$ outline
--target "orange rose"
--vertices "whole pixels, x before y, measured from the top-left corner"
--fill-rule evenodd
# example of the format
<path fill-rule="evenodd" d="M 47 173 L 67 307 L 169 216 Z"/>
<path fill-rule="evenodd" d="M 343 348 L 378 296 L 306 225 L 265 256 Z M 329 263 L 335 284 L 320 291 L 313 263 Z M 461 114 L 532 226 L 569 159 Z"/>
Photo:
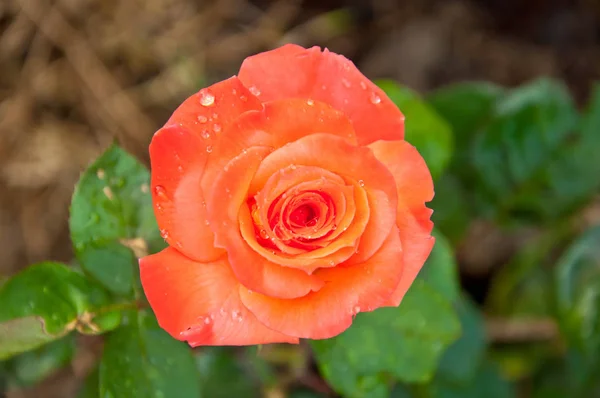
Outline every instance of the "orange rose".
<path fill-rule="evenodd" d="M 150 146 L 153 200 L 160 231 L 170 247 L 140 260 L 141 278 L 144 290 L 161 326 L 176 339 L 187 340 L 190 345 L 245 345 L 278 342 L 298 343 L 299 338 L 323 339 L 337 335 L 349 327 L 355 315 L 384 306 L 398 306 L 432 249 L 430 211 L 424 204 L 433 198 L 433 182 L 425 163 L 414 147 L 403 140 L 405 118 L 389 98 L 347 59 L 326 50 L 289 45 L 245 59 L 238 75 L 209 87 L 188 98 L 155 135 Z"/>

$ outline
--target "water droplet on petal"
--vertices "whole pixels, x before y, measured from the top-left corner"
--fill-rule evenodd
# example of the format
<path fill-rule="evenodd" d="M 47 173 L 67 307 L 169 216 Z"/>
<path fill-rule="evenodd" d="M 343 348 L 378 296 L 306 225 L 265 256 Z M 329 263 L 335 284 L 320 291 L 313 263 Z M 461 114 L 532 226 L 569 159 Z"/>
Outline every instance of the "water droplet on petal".
<path fill-rule="evenodd" d="M 211 138 L 210 137 L 210 132 L 207 130 L 205 130 L 201 132 L 201 137 L 205 139 Z"/>
<path fill-rule="evenodd" d="M 259 96 L 261 93 L 261 91 L 255 86 L 251 86 L 250 88 L 249 86 L 249 91 L 255 96 Z"/>
<path fill-rule="evenodd" d="M 209 224 L 211 223 L 207 220 L 205 220 L 204 224 L 207 226 L 211 225 Z"/>
<path fill-rule="evenodd" d="M 183 168 L 180 164 L 178 167 L 178 171 L 181 172 L 183 172 Z"/>
<path fill-rule="evenodd" d="M 211 153 L 213 149 L 211 145 L 208 145 L 206 148 L 206 152 L 209 153 Z"/>
<path fill-rule="evenodd" d="M 225 316 L 226 315 L 226 311 L 222 308 L 220 308 L 219 312 L 221 316 Z"/>
<path fill-rule="evenodd" d="M 166 199 L 167 197 L 166 189 L 162 186 L 160 185 L 158 185 L 154 187 L 154 192 L 157 197 L 161 199 Z"/>
<path fill-rule="evenodd" d="M 359 185 L 362 187 L 366 186 L 365 185 L 364 181 L 361 179 L 362 180 L 358 180 Z"/>
<path fill-rule="evenodd" d="M 207 117 L 203 115 L 199 115 L 197 118 L 198 122 L 202 123 L 206 123 L 208 120 L 208 118 Z"/>
<path fill-rule="evenodd" d="M 312 106 L 314 105 L 314 100 L 310 99 L 307 100 L 307 105 Z"/>
<path fill-rule="evenodd" d="M 204 323 L 208 325 L 209 324 L 211 323 L 211 318 L 209 317 L 207 317 L 204 319 Z"/>
<path fill-rule="evenodd" d="M 336 263 L 332 260 L 330 260 L 329 263 L 329 265 L 333 267 L 335 264 Z"/>
<path fill-rule="evenodd" d="M 215 123 L 213 126 L 213 129 L 215 133 L 217 133 L 221 131 L 221 127 L 220 125 Z"/>
<path fill-rule="evenodd" d="M 240 95 L 240 99 L 242 102 L 246 102 L 247 101 L 247 97 L 243 95 L 241 97 Z"/>
<path fill-rule="evenodd" d="M 354 309 L 354 314 L 358 314 L 361 310 L 360 306 L 355 306 Z"/>
<path fill-rule="evenodd" d="M 370 97 L 370 102 L 374 104 L 379 104 L 381 102 L 381 98 L 375 93 L 372 93 Z"/>
<path fill-rule="evenodd" d="M 166 240 L 169 236 L 169 232 L 165 229 L 161 229 L 160 232 L 161 237 Z"/>
<path fill-rule="evenodd" d="M 215 100 L 215 96 L 210 92 L 205 89 L 200 91 L 200 102 L 202 106 L 208 107 L 214 105 Z"/>
<path fill-rule="evenodd" d="M 347 88 L 350 88 L 351 86 L 351 82 L 348 80 L 344 78 L 341 79 L 343 85 Z"/>
<path fill-rule="evenodd" d="M 361 81 L 360 84 L 361 89 L 366 90 L 367 88 L 366 83 Z"/>
<path fill-rule="evenodd" d="M 233 320 L 234 320 L 238 319 L 239 315 L 239 311 L 235 310 L 233 310 L 231 314 Z"/>

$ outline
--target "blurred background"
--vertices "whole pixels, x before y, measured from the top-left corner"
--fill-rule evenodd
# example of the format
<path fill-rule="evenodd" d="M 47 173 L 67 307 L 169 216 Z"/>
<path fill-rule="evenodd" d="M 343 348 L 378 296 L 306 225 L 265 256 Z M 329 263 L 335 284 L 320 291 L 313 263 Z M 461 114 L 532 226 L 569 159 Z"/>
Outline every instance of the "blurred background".
<path fill-rule="evenodd" d="M 447 84 L 469 80 L 486 81 L 511 88 L 542 76 L 553 77 L 565 83 L 579 108 L 589 101 L 593 81 L 600 80 L 600 0 L 350 0 L 285 0 L 281 1 L 239 0 L 0 0 L 0 240 L 3 250 L 0 262 L 0 275 L 8 276 L 32 263 L 44 260 L 70 261 L 72 254 L 67 222 L 71 194 L 82 170 L 116 139 L 127 150 L 148 165 L 147 147 L 152 135 L 181 101 L 201 88 L 236 73 L 244 57 L 290 42 L 308 46 L 318 45 L 349 57 L 370 79 L 389 78 L 424 95 Z M 487 301 L 490 282 L 514 254 L 539 234 L 537 227 L 504 229 L 483 217 L 471 217 L 460 236 L 450 239 L 456 250 L 461 280 L 468 293 L 479 305 Z M 8 397 L 68 397 L 98 353 L 97 340 L 90 339 L 84 351 L 70 367 L 54 374 L 41 385 L 13 391 Z M 498 325 L 491 331 L 500 341 L 515 332 L 550 338 L 556 334 L 554 323 L 541 321 L 521 332 Z M 575 214 L 580 230 L 600 222 L 600 203 L 593 198 Z"/>

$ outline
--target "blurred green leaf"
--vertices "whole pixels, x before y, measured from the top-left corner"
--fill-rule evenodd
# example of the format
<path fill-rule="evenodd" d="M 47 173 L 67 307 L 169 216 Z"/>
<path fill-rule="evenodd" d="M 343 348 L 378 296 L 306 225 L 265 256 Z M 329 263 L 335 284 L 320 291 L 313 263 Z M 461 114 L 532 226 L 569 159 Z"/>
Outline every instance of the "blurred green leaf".
<path fill-rule="evenodd" d="M 581 237 L 576 240 L 558 261 L 555 271 L 555 282 L 557 314 L 560 328 L 572 351 L 572 356 L 576 357 L 577 373 L 581 380 L 577 386 L 584 389 L 600 370 L 600 226 L 586 231 Z"/>
<path fill-rule="evenodd" d="M 433 234 L 436 240 L 432 251 L 425 264 L 419 273 L 418 277 L 426 281 L 429 286 L 442 295 L 449 301 L 452 302 L 459 299 L 460 295 L 460 288 L 458 274 L 458 266 L 454 257 L 453 249 L 447 239 L 438 231 L 434 229 Z"/>
<path fill-rule="evenodd" d="M 434 109 L 430 106 L 415 92 L 406 87 L 402 87 L 393 81 L 383 80 L 376 82 L 379 86 L 401 110 L 406 117 L 405 128 L 405 139 L 417 148 L 429 167 L 434 181 L 440 177 L 448 164 L 452 155 L 453 147 L 453 140 L 452 131 L 447 122 L 436 113 Z"/>
<path fill-rule="evenodd" d="M 49 262 L 30 266 L 13 277 L 0 287 L 0 355 L 0 359 L 33 349 L 67 334 L 76 328 L 83 333 L 97 333 L 117 327 L 119 323 L 119 313 L 114 311 L 109 311 L 111 302 L 106 292 L 99 286 L 85 278 L 84 276 L 62 264 Z M 100 312 L 104 321 L 100 326 L 96 321 Z"/>
<path fill-rule="evenodd" d="M 75 350 L 75 342 L 72 334 L 50 343 L 34 351 L 26 352 L 11 359 L 9 363 L 11 377 L 10 384 L 16 386 L 31 386 L 47 377 L 57 370 L 65 366 L 72 360 Z"/>
<path fill-rule="evenodd" d="M 452 383 L 463 384 L 467 384 L 474 379 L 484 356 L 487 344 L 486 342 L 485 327 L 483 317 L 476 305 L 470 301 L 467 297 L 462 297 L 455 305 L 461 324 L 462 333 L 459 339 L 450 346 L 442 356 L 436 377 Z"/>
<path fill-rule="evenodd" d="M 471 383 L 464 385 L 459 385 L 447 383 L 437 378 L 428 388 L 428 398 L 513 398 L 517 396 L 514 387 L 502 377 L 495 366 L 489 362 L 484 362 L 477 372 Z"/>
<path fill-rule="evenodd" d="M 462 152 L 468 147 L 474 134 L 480 129 L 489 118 L 493 109 L 495 103 L 504 93 L 504 89 L 489 83 L 483 82 L 468 82 L 464 83 L 457 83 L 443 87 L 427 95 L 426 100 L 435 111 L 450 124 L 454 134 L 457 153 Z"/>
<path fill-rule="evenodd" d="M 203 397 L 210 398 L 218 398 L 241 397 L 256 398 L 260 397 L 260 387 L 257 381 L 244 366 L 243 358 L 237 355 L 234 349 L 229 347 L 205 347 L 199 349 L 195 357 L 196 361 L 196 365 L 199 372 L 201 391 Z"/>
<path fill-rule="evenodd" d="M 72 200 L 70 222 L 71 235 L 77 257 L 83 269 L 115 294 L 126 295 L 131 293 L 134 280 L 133 268 L 135 264 L 135 257 L 130 249 L 121 244 L 125 242 L 127 246 L 138 245 L 142 249 L 148 244 L 151 252 L 161 248 L 162 242 L 154 216 L 151 196 L 149 192 L 149 171 L 133 157 L 114 144 L 84 172 L 75 190 Z"/>
<path fill-rule="evenodd" d="M 80 389 L 77 394 L 77 398 L 100 398 L 99 387 L 99 369 L 100 368 L 96 367 L 89 373 Z"/>
<path fill-rule="evenodd" d="M 326 396 L 307 389 L 297 389 L 299 390 L 294 390 L 290 392 L 288 398 L 325 398 Z"/>
<path fill-rule="evenodd" d="M 432 217 L 435 226 L 449 239 L 452 244 L 457 245 L 465 235 L 471 222 L 474 217 L 474 211 L 473 207 L 470 203 L 471 198 L 464 185 L 456 175 L 449 173 L 444 173 L 435 185 L 435 195 L 429 207 L 434 210 Z"/>
<path fill-rule="evenodd" d="M 423 382 L 431 378 L 438 364 L 439 359 L 445 348 L 457 338 L 460 332 L 460 324 L 448 301 L 423 281 L 417 279 L 410 289 L 399 308 L 380 308 L 373 312 L 358 314 L 352 326 L 342 334 L 331 339 L 311 342 L 321 373 L 336 391 L 348 397 L 388 397 L 390 384 L 395 379 L 407 382 Z"/>
<path fill-rule="evenodd" d="M 99 376 L 101 397 L 116 397 L 195 398 L 200 396 L 199 382 L 194 360 L 188 347 L 183 343 L 175 340 L 159 327 L 154 316 L 146 311 L 135 312 L 131 311 L 124 318 L 124 325 L 108 335 L 100 365 Z"/>
<path fill-rule="evenodd" d="M 519 217 L 529 221 L 543 220 L 556 217 L 564 208 L 560 202 L 570 200 L 571 190 L 553 190 L 553 180 L 556 176 L 549 172 L 553 167 L 553 162 L 558 161 L 562 151 L 573 149 L 567 145 L 570 140 L 577 139 L 578 115 L 573 101 L 565 87 L 558 82 L 546 79 L 540 79 L 513 90 L 497 101 L 489 122 L 475 138 L 472 146 L 471 161 L 477 172 L 480 198 L 483 202 L 489 201 L 495 206 L 494 215 L 506 220 L 511 217 Z"/>

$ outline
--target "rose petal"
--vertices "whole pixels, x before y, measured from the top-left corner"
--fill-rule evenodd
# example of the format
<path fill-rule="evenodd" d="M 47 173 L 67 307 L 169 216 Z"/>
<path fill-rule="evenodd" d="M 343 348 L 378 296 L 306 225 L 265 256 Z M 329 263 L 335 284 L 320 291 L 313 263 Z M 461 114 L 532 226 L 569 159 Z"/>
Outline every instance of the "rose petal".
<path fill-rule="evenodd" d="M 207 224 L 206 211 L 202 192 L 199 182 L 203 172 L 206 160 L 205 146 L 200 137 L 182 126 L 172 125 L 161 129 L 155 135 L 150 145 L 152 195 L 156 218 L 162 235 L 168 243 L 190 257 L 198 261 L 208 261 L 216 259 L 224 253 L 223 249 L 214 248 L 214 234 Z"/>
<path fill-rule="evenodd" d="M 401 112 L 385 93 L 367 78 L 345 57 L 329 52 L 326 48 L 323 52 L 317 47 L 306 49 L 291 43 L 280 48 L 246 58 L 240 69 L 239 78 L 248 87 L 252 87 L 254 92 L 260 92 L 259 98 L 264 102 L 285 98 L 309 98 L 327 103 L 346 114 L 352 120 L 358 143 L 364 145 L 379 140 L 401 140 L 404 136 L 404 117 Z"/>
<path fill-rule="evenodd" d="M 293 299 L 284 299 L 265 296 L 240 287 L 240 296 L 242 301 L 259 320 L 269 327 L 287 334 L 303 338 L 322 339 L 332 337 L 342 332 L 351 325 L 353 316 L 359 311 L 370 311 L 382 305 L 394 291 L 398 285 L 402 272 L 402 250 L 398 230 L 395 226 L 378 252 L 366 262 L 349 267 L 339 267 L 320 270 L 316 273 L 328 283 L 319 291 L 311 293 L 304 297 Z"/>
<path fill-rule="evenodd" d="M 416 149 L 405 141 L 397 141 L 389 142 L 379 141 L 369 145 L 379 160 L 385 164 L 394 176 L 398 190 L 398 204 L 397 221 L 404 250 L 404 258 L 405 268 L 401 282 L 387 305 L 392 306 L 398 306 L 432 250 L 434 243 L 434 238 L 430 236 L 433 226 L 430 217 L 433 212 L 424 205 L 433 198 L 434 192 L 432 178 L 425 162 Z"/>
<path fill-rule="evenodd" d="M 366 191 L 369 198 L 370 215 L 368 224 L 362 233 L 356 261 L 364 261 L 376 252 L 388 235 L 396 220 L 397 196 L 394 178 L 382 163 L 377 160 L 369 148 L 354 146 L 338 137 L 327 134 L 314 134 L 302 138 L 290 144 L 275 151 L 265 158 L 258 169 L 251 185 L 259 187 L 264 185 L 270 176 L 291 164 L 320 167 L 348 179 L 356 181 Z M 358 236 L 345 235 L 352 240 Z"/>
<path fill-rule="evenodd" d="M 315 133 L 327 133 L 338 136 L 352 143 L 356 142 L 354 131 L 350 122 L 344 114 L 323 103 L 315 102 L 309 104 L 306 100 L 294 99 L 285 99 L 264 104 L 264 110 L 248 112 L 240 116 L 238 120 L 220 136 L 218 145 L 215 146 L 208 161 L 202 185 L 205 190 L 210 189 L 216 177 L 227 163 L 246 149 L 256 146 L 279 148 L 302 137 Z M 252 188 L 250 192 L 256 192 L 257 189 Z"/>
<path fill-rule="evenodd" d="M 159 253 L 140 259 L 140 275 L 145 294 L 161 326 L 176 339 L 187 340 L 191 346 L 208 345 L 249 345 L 279 342 L 298 343 L 298 339 L 272 330 L 263 325 L 241 302 L 238 293 L 239 285 L 228 265 L 225 257 L 206 263 L 198 263 L 186 257 L 173 248 L 168 248 Z"/>
<path fill-rule="evenodd" d="M 321 280 L 300 270 L 280 266 L 269 261 L 254 251 L 246 242 L 240 234 L 240 228 L 244 228 L 244 223 L 249 222 L 249 211 L 246 203 L 249 184 L 262 159 L 270 152 L 270 148 L 256 147 L 247 150 L 231 161 L 217 178 L 208 197 L 208 209 L 211 225 L 214 229 L 216 238 L 215 245 L 226 249 L 231 267 L 239 281 L 245 286 L 253 290 L 276 297 L 290 298 L 303 296 L 311 291 L 315 291 L 321 288 L 323 284 Z M 246 214 L 246 219 L 241 219 L 241 214 Z"/>
<path fill-rule="evenodd" d="M 204 138 L 207 146 L 210 145 L 214 146 L 220 135 L 229 128 L 230 124 L 238 118 L 244 112 L 262 110 L 262 103 L 242 83 L 236 76 L 230 78 L 203 89 L 186 99 L 173 113 L 166 125 L 176 124 L 185 127 Z"/>

